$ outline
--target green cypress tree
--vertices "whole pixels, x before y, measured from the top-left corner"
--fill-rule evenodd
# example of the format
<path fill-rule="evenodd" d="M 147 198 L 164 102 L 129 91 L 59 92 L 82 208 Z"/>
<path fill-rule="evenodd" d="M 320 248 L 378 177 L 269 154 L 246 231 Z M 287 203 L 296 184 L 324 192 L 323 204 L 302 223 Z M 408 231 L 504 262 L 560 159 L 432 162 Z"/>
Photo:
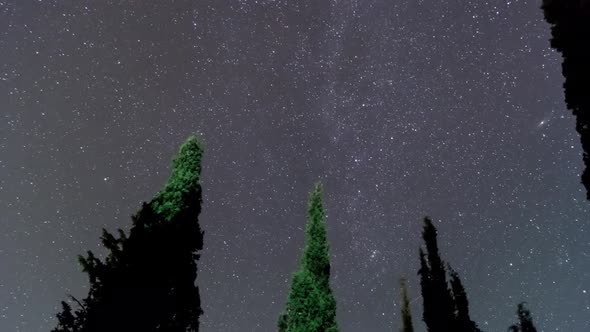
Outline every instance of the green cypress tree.
<path fill-rule="evenodd" d="M 510 326 L 508 330 L 512 332 L 538 332 L 534 325 L 530 312 L 524 305 L 525 302 L 520 302 L 517 307 L 517 314 L 519 322 L 516 324 Z"/>
<path fill-rule="evenodd" d="M 280 332 L 338 332 L 336 318 L 336 302 L 329 285 L 330 273 L 329 248 L 326 232 L 325 217 L 322 201 L 322 186 L 318 183 L 310 194 L 306 230 L 306 242 L 300 266 L 300 270 L 294 274 L 285 310 L 279 317 L 278 328 Z"/>
<path fill-rule="evenodd" d="M 428 332 L 443 332 L 456 331 L 456 327 L 455 310 L 451 292 L 448 287 L 446 276 L 446 272 L 443 261 L 440 257 L 437 242 L 437 232 L 430 218 L 425 217 L 422 235 L 426 248 L 426 253 L 420 248 L 420 257 L 421 267 L 418 273 L 421 277 L 421 281 L 423 302 L 423 320 L 427 326 Z"/>
<path fill-rule="evenodd" d="M 450 276 L 450 283 L 452 291 L 453 300 L 455 307 L 455 311 L 458 331 L 467 332 L 481 332 L 476 323 L 471 320 L 469 314 L 469 306 L 466 292 L 460 279 L 458 273 L 454 270 L 448 264 L 448 268 Z"/>
<path fill-rule="evenodd" d="M 406 280 L 402 278 L 400 281 L 400 285 L 402 294 L 402 309 L 401 307 L 402 325 L 401 332 L 414 332 L 411 313 L 410 307 L 410 303 L 407 286 L 406 284 Z"/>
<path fill-rule="evenodd" d="M 197 273 L 196 263 L 203 245 L 203 235 L 198 222 L 202 199 L 200 182 L 202 145 L 195 137 L 190 137 L 183 145 L 174 160 L 172 174 L 165 187 L 148 203 L 143 203 L 142 208 L 132 218 L 133 224 L 128 237 L 120 229 L 118 238 L 103 229 L 102 243 L 110 252 L 103 262 L 89 250 L 86 257 L 79 257 L 83 270 L 89 275 L 90 287 L 88 295 L 82 302 L 78 301 L 79 307 L 74 313 L 69 304 L 62 302 L 63 310 L 58 316 L 58 325 L 52 332 L 124 332 L 135 331 L 196 332 L 199 328 L 199 318 L 202 313 L 198 288 L 195 284 Z"/>

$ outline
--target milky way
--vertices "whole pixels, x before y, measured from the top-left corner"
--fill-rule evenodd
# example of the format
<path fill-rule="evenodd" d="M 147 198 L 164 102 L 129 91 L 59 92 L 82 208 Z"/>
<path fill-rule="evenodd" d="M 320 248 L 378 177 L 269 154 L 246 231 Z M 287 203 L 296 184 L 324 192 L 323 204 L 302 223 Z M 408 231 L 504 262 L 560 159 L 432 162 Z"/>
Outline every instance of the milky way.
<path fill-rule="evenodd" d="M 515 321 L 516 303 L 526 300 L 541 331 L 590 331 L 590 239 L 588 203 L 578 177 L 583 164 L 574 119 L 564 107 L 560 56 L 549 47 L 549 28 L 536 1 L 434 1 L 350 0 L 284 1 L 142 0 L 114 1 L 0 0 L 0 331 L 46 332 L 56 325 L 54 316 L 66 294 L 85 297 L 88 283 L 75 258 L 88 249 L 104 254 L 99 244 L 100 229 L 129 228 L 129 216 L 160 189 L 169 175 L 170 158 L 188 135 L 198 132 L 207 144 L 203 175 L 204 202 L 201 223 L 206 235 L 199 276 L 203 304 L 202 331 L 274 331 L 303 245 L 307 194 L 316 180 L 324 182 L 332 260 L 332 283 L 338 306 L 340 331 L 393 331 L 400 326 L 398 278 L 408 278 L 417 331 L 423 331 L 417 275 L 421 217 L 429 214 L 437 224 L 442 255 L 461 275 L 469 295 L 472 317 L 484 331 L 503 331 Z"/>

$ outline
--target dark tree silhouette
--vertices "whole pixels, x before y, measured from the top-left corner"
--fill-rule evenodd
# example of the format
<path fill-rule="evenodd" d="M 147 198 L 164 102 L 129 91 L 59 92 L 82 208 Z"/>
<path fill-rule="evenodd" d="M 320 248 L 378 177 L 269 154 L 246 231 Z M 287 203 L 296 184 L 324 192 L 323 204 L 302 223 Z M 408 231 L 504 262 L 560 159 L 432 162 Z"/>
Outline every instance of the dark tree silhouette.
<path fill-rule="evenodd" d="M 583 159 L 585 166 L 581 180 L 586 189 L 587 200 L 590 200 L 590 97 L 588 90 L 590 84 L 590 48 L 587 44 L 590 39 L 590 0 L 543 0 L 542 7 L 546 21 L 551 25 L 551 47 L 562 53 L 563 59 L 562 70 L 565 80 L 564 87 L 566 104 L 576 118 L 576 130 L 580 134 L 583 151 Z"/>
<path fill-rule="evenodd" d="M 481 332 L 476 323 L 471 320 L 469 314 L 469 306 L 468 302 L 467 295 L 457 272 L 452 269 L 450 265 L 448 265 L 448 269 L 450 277 L 450 283 L 452 291 L 453 298 L 455 306 L 455 311 L 457 327 L 458 331 L 469 332 Z"/>
<path fill-rule="evenodd" d="M 419 250 L 420 264 L 420 270 L 417 272 L 420 276 L 421 291 L 423 302 L 423 320 L 428 328 L 428 326 L 433 326 L 432 330 L 428 330 L 432 332 L 435 331 L 434 327 L 436 323 L 435 318 L 435 314 L 436 310 L 435 303 L 431 303 L 434 298 L 431 279 L 430 272 L 428 264 L 426 260 L 426 255 L 421 247 Z"/>
<path fill-rule="evenodd" d="M 80 331 L 81 325 L 80 318 L 73 314 L 71 306 L 66 302 L 62 300 L 62 312 L 57 314 L 58 322 L 58 327 L 52 331 L 67 331 L 76 332 Z M 83 313 L 77 316 L 83 316 Z M 83 306 L 81 310 L 83 312 Z"/>
<path fill-rule="evenodd" d="M 517 307 L 517 314 L 519 322 L 517 324 L 511 325 L 508 329 L 508 331 L 513 332 L 537 332 L 532 320 L 532 317 L 529 310 L 524 306 L 525 302 L 520 302 Z"/>
<path fill-rule="evenodd" d="M 467 295 L 457 272 L 448 265 L 446 270 L 443 260 L 440 257 L 437 241 L 437 232 L 431 220 L 427 216 L 424 220 L 424 225 L 422 234 L 426 247 L 426 253 L 421 247 L 419 252 L 420 256 L 420 269 L 418 272 L 421 278 L 421 283 L 423 303 L 423 319 L 429 332 L 447 332 L 451 331 L 462 332 L 481 332 L 476 323 L 471 320 L 469 314 Z M 447 283 L 447 268 L 449 275 L 449 283 Z"/>
<path fill-rule="evenodd" d="M 178 155 L 174 158 L 172 174 L 165 187 L 148 203 L 144 202 L 142 207 L 132 218 L 133 223 L 128 238 L 121 229 L 117 238 L 103 229 L 102 243 L 110 252 L 103 262 L 89 250 L 86 257 L 79 257 L 83 270 L 88 274 L 90 285 L 88 296 L 82 301 L 77 301 L 79 308 L 74 312 L 68 303 L 62 302 L 63 311 L 57 315 L 59 324 L 52 332 L 127 332 L 131 331 L 194 332 L 199 330 L 199 318 L 202 313 L 198 288 L 195 283 L 197 275 L 197 261 L 203 245 L 203 235 L 198 222 L 201 205 L 200 175 L 201 171 L 202 145 L 195 137 L 190 137 L 182 146 Z"/>
<path fill-rule="evenodd" d="M 402 325 L 401 332 L 414 332 L 412 319 L 410 307 L 410 303 L 408 291 L 406 283 L 406 280 L 402 278 L 400 281 L 400 284 L 402 296 L 402 308 L 401 306 Z"/>
<path fill-rule="evenodd" d="M 326 228 L 322 203 L 322 192 L 321 185 L 317 184 L 311 193 L 309 199 L 308 218 L 306 228 L 306 243 L 299 271 L 294 274 L 291 288 L 284 313 L 280 315 L 278 323 L 279 332 L 338 332 L 336 317 L 336 302 L 329 285 L 330 273 L 329 246 L 327 241 Z"/>
<path fill-rule="evenodd" d="M 421 267 L 418 273 L 421 278 L 423 305 L 423 319 L 429 332 L 441 332 L 456 331 L 455 308 L 453 301 L 452 295 L 447 285 L 446 272 L 443 262 L 440 257 L 437 242 L 437 232 L 431 220 L 425 216 L 422 235 L 426 248 L 426 253 L 420 247 L 420 259 Z"/>

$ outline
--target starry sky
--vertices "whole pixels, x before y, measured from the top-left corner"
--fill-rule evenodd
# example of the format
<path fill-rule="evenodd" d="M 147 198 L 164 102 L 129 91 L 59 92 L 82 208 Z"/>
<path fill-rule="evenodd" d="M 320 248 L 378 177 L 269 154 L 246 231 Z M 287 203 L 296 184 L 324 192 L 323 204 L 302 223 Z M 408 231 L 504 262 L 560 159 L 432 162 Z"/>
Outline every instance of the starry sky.
<path fill-rule="evenodd" d="M 80 0 L 0 0 L 0 331 L 47 332 L 56 325 L 55 315 L 67 293 L 85 298 L 88 282 L 75 257 L 89 249 L 104 255 L 99 240 L 101 229 L 129 228 L 131 215 L 160 189 L 169 175 L 170 159 L 187 136 L 196 132 L 207 142 L 203 173 L 204 206 L 200 220 L 206 236 L 199 277 L 204 313 L 201 326 L 204 332 L 273 331 L 287 296 L 291 274 L 297 269 L 303 244 L 307 194 L 318 179 L 324 183 L 334 288 L 341 331 L 393 331 L 400 327 L 398 278 L 408 277 L 416 330 L 423 331 L 417 271 L 422 216 L 432 216 L 438 229 L 441 254 L 460 273 L 469 295 L 472 317 L 484 331 L 503 331 L 515 321 L 516 303 L 526 300 L 540 331 L 590 331 L 590 249 L 589 206 L 579 179 L 583 161 L 574 119 L 564 107 L 560 56 L 549 47 L 549 26 L 544 22 L 539 1 L 421 0 L 257 0 Z"/>

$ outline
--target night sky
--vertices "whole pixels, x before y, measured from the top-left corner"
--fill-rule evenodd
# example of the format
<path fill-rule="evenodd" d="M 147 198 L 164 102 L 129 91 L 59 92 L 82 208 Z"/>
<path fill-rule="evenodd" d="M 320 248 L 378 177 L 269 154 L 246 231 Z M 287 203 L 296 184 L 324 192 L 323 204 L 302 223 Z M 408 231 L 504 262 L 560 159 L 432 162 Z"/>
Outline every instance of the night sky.
<path fill-rule="evenodd" d="M 438 229 L 441 254 L 461 274 L 470 300 L 472 317 L 484 331 L 505 331 L 515 320 L 516 303 L 526 300 L 540 331 L 590 331 L 590 210 L 579 177 L 582 167 L 581 150 L 574 120 L 563 101 L 561 56 L 549 47 L 549 27 L 543 19 L 539 1 L 330 0 L 302 1 L 276 0 L 98 0 L 92 1 L 0 0 L 0 331 L 45 332 L 54 327 L 61 302 L 70 293 L 83 299 L 89 282 L 77 262 L 77 255 L 89 249 L 102 254 L 99 237 L 102 229 L 130 228 L 130 216 L 162 187 L 169 175 L 171 158 L 188 135 L 198 133 L 207 144 L 202 179 L 204 202 L 200 222 L 206 234 L 198 281 L 203 303 L 202 332 L 276 331 L 276 320 L 286 301 L 292 273 L 297 269 L 303 245 L 307 194 L 318 179 L 324 183 L 334 288 L 341 332 L 392 332 L 400 327 L 398 278 L 408 277 L 415 325 L 422 332 L 418 250 L 423 216 L 432 216 Z"/>

